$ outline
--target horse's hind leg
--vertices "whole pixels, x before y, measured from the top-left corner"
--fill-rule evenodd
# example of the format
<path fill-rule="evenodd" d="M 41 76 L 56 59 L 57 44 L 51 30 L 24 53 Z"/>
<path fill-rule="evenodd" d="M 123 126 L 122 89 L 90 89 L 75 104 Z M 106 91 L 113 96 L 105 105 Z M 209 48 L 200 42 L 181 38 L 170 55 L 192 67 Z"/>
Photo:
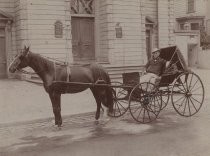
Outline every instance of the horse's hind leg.
<path fill-rule="evenodd" d="M 49 93 L 49 94 L 51 101 L 53 109 L 53 111 L 55 119 L 55 126 L 56 124 L 59 128 L 62 124 L 61 109 L 61 94 L 60 94 L 53 92 L 51 93 Z"/>
<path fill-rule="evenodd" d="M 101 104 L 100 96 L 98 95 L 97 90 L 95 90 L 91 88 L 91 90 L 96 101 L 97 107 L 95 117 L 96 121 L 97 120 L 100 118 L 100 114 Z"/>

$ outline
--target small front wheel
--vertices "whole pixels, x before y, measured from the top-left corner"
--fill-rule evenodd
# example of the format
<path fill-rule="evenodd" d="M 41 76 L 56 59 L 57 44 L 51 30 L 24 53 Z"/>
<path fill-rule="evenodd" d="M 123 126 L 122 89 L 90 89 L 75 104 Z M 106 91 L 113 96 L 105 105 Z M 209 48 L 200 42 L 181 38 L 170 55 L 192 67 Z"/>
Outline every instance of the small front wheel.
<path fill-rule="evenodd" d="M 114 104 L 113 105 L 113 113 L 109 114 L 111 117 L 119 117 L 123 115 L 127 112 L 128 108 L 128 95 L 129 97 L 128 91 L 123 88 L 123 84 L 119 82 L 112 82 L 111 85 L 112 86 L 113 100 Z"/>

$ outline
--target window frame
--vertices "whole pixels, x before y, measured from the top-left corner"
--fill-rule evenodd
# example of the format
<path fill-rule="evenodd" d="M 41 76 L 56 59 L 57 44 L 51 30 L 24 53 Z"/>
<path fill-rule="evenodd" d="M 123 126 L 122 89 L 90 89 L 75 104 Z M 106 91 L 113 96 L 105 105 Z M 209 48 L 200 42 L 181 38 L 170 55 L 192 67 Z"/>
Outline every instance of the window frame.
<path fill-rule="evenodd" d="M 196 0 L 187 0 L 187 13 L 194 13 L 196 10 Z M 193 1 L 193 7 L 191 11 L 191 8 L 189 7 L 190 3 L 192 3 Z"/>

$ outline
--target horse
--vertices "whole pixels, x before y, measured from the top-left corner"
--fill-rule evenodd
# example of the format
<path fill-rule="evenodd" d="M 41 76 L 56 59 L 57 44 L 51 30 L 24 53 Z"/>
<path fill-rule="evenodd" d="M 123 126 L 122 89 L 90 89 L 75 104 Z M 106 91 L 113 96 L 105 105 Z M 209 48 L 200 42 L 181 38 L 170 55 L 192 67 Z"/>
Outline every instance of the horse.
<path fill-rule="evenodd" d="M 107 86 L 111 83 L 109 75 L 101 65 L 94 63 L 84 66 L 76 66 L 62 65 L 62 64 L 40 55 L 40 54 L 33 53 L 28 49 L 30 48 L 25 46 L 14 58 L 9 67 L 9 72 L 13 73 L 18 70 L 21 70 L 26 67 L 31 67 L 34 71 L 41 79 L 43 81 L 43 85 L 45 90 L 49 95 L 52 105 L 55 123 L 60 128 L 62 124 L 61 107 L 61 94 L 68 93 L 78 93 L 90 88 L 95 99 L 97 106 L 95 115 L 95 119 L 98 120 L 100 116 L 100 111 L 102 104 L 107 108 L 107 114 L 112 113 L 113 111 L 113 98 L 112 89 Z M 64 82 L 56 85 L 58 87 L 53 87 L 56 82 Z M 97 84 L 97 83 L 104 84 L 104 86 L 99 86 L 93 84 Z M 72 85 L 67 83 L 67 82 L 76 83 Z M 80 83 L 88 84 L 87 85 L 79 84 Z M 94 85 L 88 85 L 92 84 Z"/>

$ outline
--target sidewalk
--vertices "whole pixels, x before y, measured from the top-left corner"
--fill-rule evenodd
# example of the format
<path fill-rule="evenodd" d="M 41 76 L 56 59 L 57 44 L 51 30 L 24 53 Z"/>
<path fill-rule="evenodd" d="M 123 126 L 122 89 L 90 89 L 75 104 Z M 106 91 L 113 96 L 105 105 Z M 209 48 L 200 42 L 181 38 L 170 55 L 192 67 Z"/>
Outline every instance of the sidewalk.
<path fill-rule="evenodd" d="M 5 79 L 0 81 L 0 124 L 5 123 L 11 123 L 18 122 L 27 121 L 46 118 L 53 117 L 53 113 L 50 99 L 42 86 L 28 82 L 12 79 Z M 66 115 L 70 115 L 83 113 L 92 112 L 96 110 L 96 103 L 94 97 L 89 89 L 83 92 L 75 94 L 63 94 L 61 100 L 62 116 Z"/>
<path fill-rule="evenodd" d="M 37 119 L 43 119 L 53 117 L 53 113 L 50 100 L 47 94 L 42 86 L 34 84 L 29 82 L 11 79 L 6 79 L 4 80 L 0 80 L 0 124 L 5 123 L 12 123 L 16 122 L 29 121 Z M 89 89 L 83 92 L 75 94 L 63 94 L 61 100 L 62 112 L 62 116 L 69 115 L 92 112 L 96 110 L 96 103 L 94 97 Z M 196 69 L 192 69 L 195 73 L 199 75 L 204 85 L 205 89 L 205 99 L 210 99 L 210 70 Z"/>

